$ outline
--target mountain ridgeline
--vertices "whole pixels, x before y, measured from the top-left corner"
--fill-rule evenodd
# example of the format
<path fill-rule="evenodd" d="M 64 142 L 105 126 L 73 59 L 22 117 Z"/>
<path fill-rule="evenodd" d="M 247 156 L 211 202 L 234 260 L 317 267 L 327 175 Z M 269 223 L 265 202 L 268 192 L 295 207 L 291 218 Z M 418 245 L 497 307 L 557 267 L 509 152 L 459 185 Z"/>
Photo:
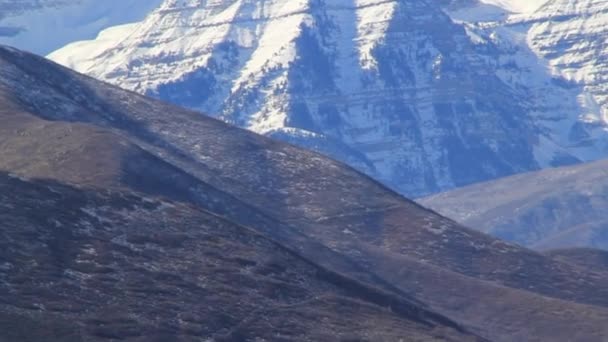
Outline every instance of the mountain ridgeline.
<path fill-rule="evenodd" d="M 608 227 L 608 192 L 607 161 L 603 160 L 591 163 L 527 173 L 461 188 L 421 199 L 419 202 L 465 225 L 470 226 L 497 237 L 537 249 L 545 250 L 581 247 L 608 249 L 608 237 L 606 227 Z"/>
<path fill-rule="evenodd" d="M 107 0 L 103 1 L 91 0 L 0 0 L 0 44 L 16 46 L 24 50 L 40 54 L 47 54 L 64 45 L 76 41 L 86 39 L 92 39 L 103 29 L 117 25 L 124 25 L 141 19 L 160 4 L 163 0 Z"/>
<path fill-rule="evenodd" d="M 601 341 L 608 333 L 608 274 L 596 270 L 566 254 L 541 254 L 467 229 L 408 200 L 348 166 L 312 152 L 263 137 L 216 120 L 94 80 L 36 56 L 3 46 L 0 50 L 0 153 L 0 188 L 1 245 L 0 252 L 0 325 L 20 324 L 5 340 L 35 340 L 47 335 L 68 341 L 97 340 L 286 340 L 396 340 L 513 341 L 518 340 Z"/>
<path fill-rule="evenodd" d="M 605 125 L 601 115 L 601 106 L 593 106 L 595 93 L 587 93 L 571 79 L 551 74 L 543 65 L 542 57 L 521 44 L 514 32 L 524 30 L 532 24 L 481 23 L 461 20 L 459 15 L 480 6 L 477 1 L 375 0 L 235 1 L 179 1 L 167 0 L 139 23 L 102 32 L 97 40 L 73 43 L 51 54 L 50 58 L 74 69 L 121 87 L 206 113 L 249 130 L 315 150 L 357 168 L 403 194 L 414 197 L 526 171 L 596 159 L 607 155 Z M 509 18 L 503 9 L 501 18 Z"/>

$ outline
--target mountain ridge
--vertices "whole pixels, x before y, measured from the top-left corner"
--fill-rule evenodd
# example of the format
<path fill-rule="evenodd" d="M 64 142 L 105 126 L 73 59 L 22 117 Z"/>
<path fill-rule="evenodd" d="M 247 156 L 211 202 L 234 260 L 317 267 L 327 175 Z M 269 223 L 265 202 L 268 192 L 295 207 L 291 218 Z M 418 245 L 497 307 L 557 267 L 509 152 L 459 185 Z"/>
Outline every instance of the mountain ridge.
<path fill-rule="evenodd" d="M 544 127 L 552 122 L 527 115 L 530 108 L 506 99 L 523 94 L 508 82 L 495 76 L 494 56 L 479 51 L 493 49 L 493 41 L 481 47 L 470 36 L 467 27 L 450 19 L 439 5 L 423 2 L 342 0 L 331 4 L 323 1 L 273 2 L 267 3 L 226 1 L 210 4 L 202 2 L 167 2 L 132 29 L 108 40 L 111 44 L 93 41 L 69 46 L 50 55 L 56 61 L 122 87 L 205 112 L 251 130 L 317 150 L 349 164 L 407 195 L 416 197 L 441 190 L 548 166 L 596 158 L 600 152 L 592 146 L 586 149 L 573 149 L 559 127 Z M 579 119 L 570 114 L 563 125 L 576 125 Z M 97 57 L 88 53 L 93 48 L 102 48 Z M 484 92 L 487 88 L 495 89 L 491 95 Z M 603 139 L 601 134 L 596 137 L 599 145 Z M 546 134 L 558 129 L 560 134 Z"/>
<path fill-rule="evenodd" d="M 209 184 L 219 191 L 205 191 L 196 205 L 221 215 L 238 224 L 250 227 L 320 265 L 369 286 L 380 289 L 410 303 L 423 302 L 429 310 L 451 319 L 477 335 L 494 340 L 508 340 L 527 335 L 542 338 L 585 338 L 593 340 L 606 334 L 604 323 L 608 314 L 605 292 L 608 281 L 585 267 L 564 262 L 490 237 L 462 227 L 421 207 L 354 170 L 319 154 L 271 140 L 213 119 L 120 89 L 73 72 L 41 58 L 12 49 L 0 48 L 0 98 L 11 110 L 27 112 L 41 119 L 66 124 L 79 123 L 110 131 L 194 177 L 196 181 Z M 487 324 L 488 315 L 504 323 Z M 584 329 L 572 329 L 573 324 Z"/>
<path fill-rule="evenodd" d="M 128 0 L 124 1 L 108 0 L 102 2 L 86 0 L 0 0 L 0 44 L 10 45 L 39 54 L 48 54 L 59 47 L 72 42 L 84 39 L 93 39 L 102 30 L 111 27 L 140 20 L 150 11 L 160 4 L 162 0 Z M 54 32 L 50 36 L 48 32 Z"/>
<path fill-rule="evenodd" d="M 541 250 L 580 247 L 608 248 L 604 234 L 607 220 L 605 208 L 606 194 L 606 159 L 591 163 L 527 173 L 478 184 L 420 199 L 420 203 L 454 219 L 459 222 L 507 240 Z"/>

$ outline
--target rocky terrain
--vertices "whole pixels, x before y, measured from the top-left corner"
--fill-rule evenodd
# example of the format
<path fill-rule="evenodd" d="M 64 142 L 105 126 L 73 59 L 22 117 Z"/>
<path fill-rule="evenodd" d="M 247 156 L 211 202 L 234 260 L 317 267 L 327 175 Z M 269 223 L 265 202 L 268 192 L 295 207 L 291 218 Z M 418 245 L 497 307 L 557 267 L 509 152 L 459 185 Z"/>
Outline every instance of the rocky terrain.
<path fill-rule="evenodd" d="M 96 40 L 73 43 L 51 54 L 50 58 L 74 69 L 125 88 L 204 112 L 250 130 L 318 151 L 357 168 L 403 194 L 416 197 L 477 182 L 542 168 L 593 160 L 607 155 L 605 123 L 593 102 L 580 101 L 581 97 L 592 99 L 579 86 L 548 70 L 538 55 L 523 43 L 523 36 L 514 34 L 519 24 L 503 25 L 512 13 L 496 5 L 511 3 L 496 1 L 484 5 L 474 1 L 377 0 L 301 1 L 167 1 L 137 24 L 105 30 Z M 528 10 L 534 7 L 518 2 L 507 8 Z M 582 31 L 580 41 L 588 38 Z"/>
<path fill-rule="evenodd" d="M 494 62 L 497 76 L 518 93 L 517 98 L 526 103 L 528 115 L 533 121 L 542 122 L 546 135 L 540 139 L 568 142 L 553 148 L 556 154 L 567 155 L 566 149 L 583 160 L 593 160 L 592 155 L 606 156 L 607 145 L 604 141 L 597 143 L 598 137 L 605 134 L 607 108 L 605 82 L 608 69 L 602 56 L 608 47 L 604 32 L 608 2 L 604 0 L 582 0 L 578 1 L 560 0 L 535 1 L 527 2 L 532 7 L 526 10 L 514 1 L 471 1 L 448 5 L 448 12 L 454 20 L 463 24 L 469 34 L 477 43 L 478 51 Z M 542 151 L 537 151 L 537 159 L 546 160 L 548 156 Z M 577 119 L 573 121 L 572 113 L 577 113 Z"/>
<path fill-rule="evenodd" d="M 597 0 L 570 1 L 566 0 L 552 0 L 545 3 L 541 8 L 528 18 L 514 18 L 508 24 L 513 25 L 516 30 L 519 25 L 531 25 L 528 34 L 528 39 L 531 49 L 545 60 L 554 74 L 582 87 L 583 91 L 579 98 L 586 106 L 588 112 L 581 113 L 589 121 L 597 124 L 608 120 L 608 87 L 606 83 L 608 76 L 608 64 L 603 57 L 608 50 L 607 28 L 605 24 L 608 19 L 608 1 Z"/>
<path fill-rule="evenodd" d="M 3 240 L 0 291 L 12 294 L 3 297 L 1 325 L 18 319 L 23 324 L 17 336 L 36 340 L 35 333 L 60 334 L 73 340 L 115 338 L 108 331 L 120 331 L 124 338 L 145 340 L 167 336 L 227 338 L 279 338 L 265 334 L 278 329 L 286 340 L 302 340 L 288 333 L 304 332 L 309 340 L 334 339 L 392 340 L 392 336 L 418 336 L 422 339 L 557 340 L 601 341 L 608 333 L 608 275 L 583 265 L 548 256 L 475 232 L 419 206 L 351 168 L 310 151 L 275 141 L 204 116 L 110 86 L 19 50 L 0 47 L 0 114 L 3 124 L 0 139 L 4 177 L 2 234 Z M 259 320 L 249 316 L 268 305 L 282 309 Z M 82 290 L 75 298 L 67 297 L 61 288 Z M 210 307 L 192 299 L 209 295 Z M 148 299 L 129 306 L 143 294 Z M 328 319 L 315 326 L 319 314 Z M 128 316 L 108 316 L 108 310 Z M 194 311 L 201 316 L 179 316 Z M 154 324 L 166 317 L 167 324 Z M 227 293 L 215 299 L 214 292 Z"/>
<path fill-rule="evenodd" d="M 523 174 L 467 187 L 421 199 L 420 203 L 433 209 L 465 225 L 476 228 L 503 239 L 538 249 L 589 247 L 608 249 L 608 173 L 607 169 L 608 161 L 599 161 L 592 163 Z"/>

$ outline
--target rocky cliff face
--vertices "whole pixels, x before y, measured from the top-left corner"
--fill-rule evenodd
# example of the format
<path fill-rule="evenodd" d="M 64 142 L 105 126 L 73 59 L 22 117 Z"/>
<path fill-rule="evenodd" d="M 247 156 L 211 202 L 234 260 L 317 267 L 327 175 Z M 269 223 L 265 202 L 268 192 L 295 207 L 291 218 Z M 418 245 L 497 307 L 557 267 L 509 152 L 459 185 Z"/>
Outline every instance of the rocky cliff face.
<path fill-rule="evenodd" d="M 471 3 L 459 6 L 448 5 L 452 17 L 463 22 L 469 33 L 480 41 L 480 46 L 492 41 L 495 48 L 494 54 L 499 77 L 514 89 L 519 89 L 532 118 L 542 130 L 540 135 L 546 148 L 538 150 L 537 158 L 546 166 L 554 164 L 547 157 L 553 155 L 565 163 L 569 162 L 568 150 L 585 161 L 606 154 L 606 114 L 608 109 L 606 80 L 608 68 L 604 56 L 607 47 L 605 22 L 608 9 L 608 1 L 562 1 L 554 0 L 544 2 L 535 12 L 511 14 L 498 7 Z M 606 222 L 605 205 L 605 161 L 571 168 L 549 170 L 481 184 L 425 199 L 424 203 L 461 222 L 509 240 L 537 248 L 584 247 L 607 248 L 605 233 Z M 552 145 L 550 141 L 564 141 L 564 145 Z"/>
<path fill-rule="evenodd" d="M 585 104 L 587 111 L 582 113 L 586 121 L 595 124 L 605 124 L 608 119 L 608 62 L 605 57 L 608 50 L 608 28 L 606 24 L 608 17 L 608 1 L 602 0 L 586 0 L 582 1 L 554 0 L 548 2 L 536 12 L 521 22 L 531 25 L 528 35 L 528 42 L 534 52 L 547 61 L 554 75 L 560 76 L 566 80 L 584 87 L 579 101 Z"/>
<path fill-rule="evenodd" d="M 108 31 L 96 41 L 71 45 L 51 55 L 56 61 L 123 87 L 213 114 L 227 121 L 255 131 L 319 150 L 356 167 L 404 193 L 414 196 L 541 167 L 546 164 L 580 159 L 566 149 L 561 159 L 552 151 L 547 151 L 549 162 L 540 161 L 538 149 L 544 149 L 540 129 L 523 101 L 512 101 L 523 94 L 495 75 L 495 62 L 479 50 L 493 50 L 493 42 L 478 47 L 461 24 L 454 23 L 437 4 L 423 1 L 336 0 L 276 1 L 166 1 L 140 24 L 122 31 Z M 563 141 L 551 139 L 550 144 L 562 146 Z"/>
<path fill-rule="evenodd" d="M 608 69 L 602 55 L 608 45 L 603 33 L 608 1 L 570 1 L 552 0 L 535 2 L 531 10 L 513 14 L 505 11 L 517 5 L 515 1 L 487 1 L 502 4 L 502 8 L 485 4 L 472 3 L 451 11 L 452 17 L 465 25 L 470 35 L 483 45 L 494 44 L 494 61 L 498 76 L 519 93 L 518 97 L 524 102 L 531 119 L 538 123 L 542 148 L 538 149 L 536 155 L 542 166 L 553 166 L 560 163 L 567 163 L 572 156 L 582 160 L 590 160 L 606 155 L 606 88 L 603 83 Z"/>
<path fill-rule="evenodd" d="M 591 73 L 601 62 L 602 36 L 589 17 L 600 9 L 602 1 L 576 6 L 554 1 L 548 4 L 501 1 L 393 1 L 366 0 L 232 1 L 166 1 L 139 24 L 105 31 L 96 41 L 75 43 L 50 55 L 53 60 L 120 86 L 212 114 L 236 125 L 319 151 L 351 165 L 407 195 L 416 196 L 521 172 L 597 159 L 608 153 L 601 93 L 601 77 Z M 562 24 L 550 24 L 558 19 Z"/>

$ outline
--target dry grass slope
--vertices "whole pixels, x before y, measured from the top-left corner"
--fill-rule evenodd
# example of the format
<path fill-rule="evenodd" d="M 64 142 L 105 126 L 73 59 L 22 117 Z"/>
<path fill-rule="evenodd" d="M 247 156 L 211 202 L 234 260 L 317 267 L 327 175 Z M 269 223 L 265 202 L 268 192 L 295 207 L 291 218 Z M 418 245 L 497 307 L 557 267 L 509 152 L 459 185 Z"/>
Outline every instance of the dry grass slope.
<path fill-rule="evenodd" d="M 261 137 L 203 116 L 106 85 L 60 67 L 41 58 L 6 48 L 0 48 L 0 120 L 12 118 L 13 126 L 0 134 L 0 147 L 13 157 L 0 162 L 3 170 L 29 179 L 36 177 L 71 185 L 54 184 L 53 189 L 60 187 L 76 198 L 42 211 L 44 195 L 34 192 L 16 207 L 30 208 L 26 222 L 9 221 L 16 214 L 8 210 L 2 226 L 19 247 L 4 248 L 12 252 L 38 246 L 16 259 L 39 254 L 41 269 L 23 269 L 22 281 L 56 276 L 61 288 L 95 292 L 93 297 L 59 298 L 58 308 L 80 318 L 92 304 L 98 317 L 77 321 L 83 327 L 107 326 L 134 339 L 172 333 L 184 327 L 229 340 L 249 338 L 275 329 L 285 335 L 301 332 L 311 340 L 326 340 L 332 330 L 343 339 L 391 340 L 402 333 L 424 339 L 463 339 L 476 337 L 458 330 L 453 323 L 493 341 L 569 341 L 573 340 L 600 341 L 608 334 L 608 277 L 573 263 L 565 262 L 467 229 L 402 197 L 344 165 L 308 151 Z M 15 283 L 10 291 L 25 291 L 4 304 L 26 315 L 40 312 L 26 283 Z M 134 321 L 102 313 L 123 311 L 121 304 L 136 300 L 129 317 L 138 312 L 150 312 Z M 72 215 L 63 229 L 49 230 L 53 215 Z M 172 315 L 168 326 L 157 321 L 154 315 Z M 201 295 L 212 303 L 215 310 L 199 306 Z M 313 326 L 318 310 L 328 321 Z M 200 312 L 202 316 L 179 318 L 181 312 Z M 92 204 L 81 211 L 82 197 L 91 198 Z M 35 227 L 28 233 L 14 228 L 26 224 Z M 89 278 L 104 288 L 87 288 Z M 264 320 L 252 316 L 251 312 L 264 312 Z M 32 158 L 19 158 L 20 151 L 26 152 Z M 284 339 L 298 340 L 293 334 Z"/>

